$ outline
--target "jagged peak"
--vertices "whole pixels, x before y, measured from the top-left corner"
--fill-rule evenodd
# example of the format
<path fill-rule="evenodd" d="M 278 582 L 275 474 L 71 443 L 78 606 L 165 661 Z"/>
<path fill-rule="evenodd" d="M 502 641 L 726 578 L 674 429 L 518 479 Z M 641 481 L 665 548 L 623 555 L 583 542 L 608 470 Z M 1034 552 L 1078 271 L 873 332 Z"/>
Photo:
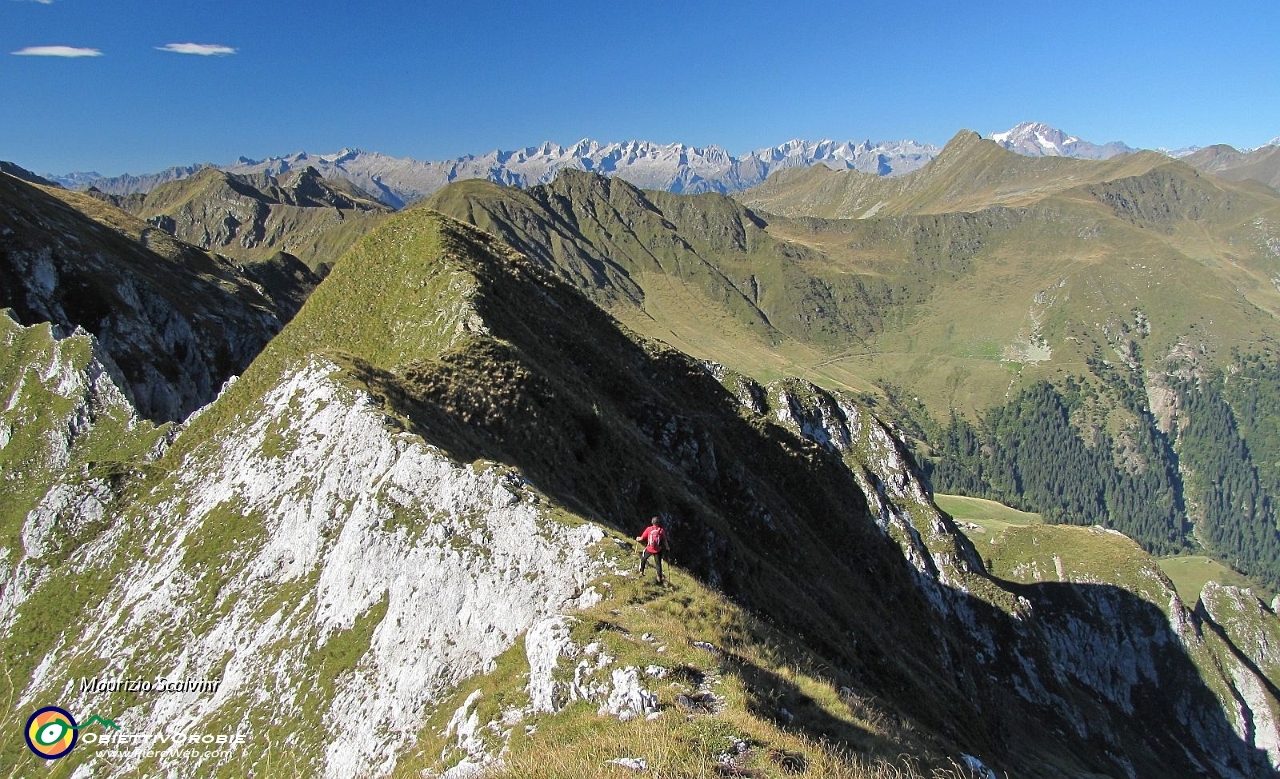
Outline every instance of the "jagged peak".
<path fill-rule="evenodd" d="M 317 155 L 316 159 L 333 164 L 337 164 L 351 160 L 363 154 L 361 150 L 356 148 L 344 147 L 335 154 L 325 155 Z"/>

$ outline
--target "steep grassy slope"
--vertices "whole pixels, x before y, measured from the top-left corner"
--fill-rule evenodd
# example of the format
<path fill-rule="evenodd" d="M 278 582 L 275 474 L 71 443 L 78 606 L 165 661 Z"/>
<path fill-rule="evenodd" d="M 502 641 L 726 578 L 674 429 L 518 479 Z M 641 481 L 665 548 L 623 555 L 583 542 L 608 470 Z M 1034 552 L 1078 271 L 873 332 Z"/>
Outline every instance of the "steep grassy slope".
<path fill-rule="evenodd" d="M 1085 372 L 1090 357 L 1126 359 L 1139 312 L 1146 358 L 1164 357 L 1184 343 L 1216 353 L 1267 338 L 1280 297 L 1270 279 L 1280 260 L 1269 244 L 1280 221 L 1280 199 L 1205 178 L 1166 158 L 1142 155 L 1101 163 L 1020 157 L 989 142 L 961 137 L 926 170 L 882 184 L 933 193 L 925 214 L 857 220 L 783 219 L 740 208 L 721 197 L 643 193 L 621 182 L 569 172 L 554 184 L 521 192 L 474 181 L 455 185 L 434 196 L 430 205 L 490 230 L 584 290 L 635 329 L 762 376 L 784 365 L 833 385 L 863 387 L 878 379 L 908 387 L 937 413 L 952 407 L 971 412 L 1003 398 L 1011 377 L 1026 380 Z M 991 188 L 955 173 L 985 170 L 1003 182 L 1042 165 L 1064 167 L 1042 183 L 1051 196 L 1022 207 L 990 206 Z M 982 210 L 956 212 L 935 182 L 969 182 L 954 197 Z"/>
<path fill-rule="evenodd" d="M 851 277 L 820 254 L 766 232 L 764 221 L 731 200 L 719 195 L 679 196 L 641 191 L 624 182 L 567 170 L 552 184 L 521 192 L 482 182 L 465 182 L 448 187 L 429 200 L 429 205 L 491 231 L 583 291 L 637 331 L 667 341 L 696 356 L 721 360 L 761 378 L 779 378 L 825 361 L 833 345 L 855 340 L 882 327 L 881 310 L 895 292 L 878 280 Z M 869 388 L 867 382 L 837 369 L 837 385 Z"/>
<path fill-rule="evenodd" d="M 0 312 L 0 392 L 7 401 L 0 413 L 0 473 L 4 475 L 5 495 L 0 507 L 0 566 L 7 579 L 23 545 L 22 532 L 27 516 L 40 506 L 46 511 L 46 519 L 58 522 L 46 542 L 46 554 L 57 559 L 76 549 L 86 528 L 74 522 L 63 524 L 58 514 L 78 504 L 101 507 L 114 501 L 116 491 L 134 468 L 157 455 L 164 443 L 162 431 L 138 419 L 132 406 L 112 381 L 103 361 L 109 361 L 94 338 L 82 330 L 60 337 L 48 322 L 25 328 L 14 321 L 12 309 Z M 90 527 L 103 523 L 105 516 L 90 517 Z"/>
<path fill-rule="evenodd" d="M 563 757 L 542 775 L 581 775 L 601 744 L 630 745 L 666 733 L 676 753 L 699 757 L 686 767 L 655 750 L 649 758 L 677 777 L 724 773 L 713 742 L 734 736 L 750 769 L 775 778 L 809 765 L 856 777 L 853 748 L 869 762 L 907 752 L 931 767 L 969 754 L 1013 775 L 1268 775 L 1267 754 L 1229 719 L 1233 691 L 1250 682 L 1192 662 L 1196 625 L 1159 576 L 1142 588 L 1067 586 L 1051 594 L 989 577 L 973 547 L 931 503 L 901 442 L 855 398 L 792 379 L 765 385 L 632 334 L 580 294 L 491 236 L 425 209 L 410 209 L 363 237 L 242 377 L 187 426 L 160 459 L 120 482 L 120 499 L 63 560 L 42 556 L 55 525 L 28 514 L 0 601 L 7 729 L 13 732 L 43 700 L 114 718 L 124 730 L 244 733 L 248 747 L 191 757 L 177 747 L 113 757 L 85 743 L 51 773 L 379 776 L 491 765 L 503 743 L 511 743 L 512 771 L 545 753 Z M 659 511 L 668 517 L 674 542 L 672 591 L 636 584 L 626 540 Z M 219 689 L 154 695 L 78 689 L 78 678 L 221 678 Z M 8 742 L 0 761 L 20 773 L 34 765 L 21 743 Z M 52 615 L 41 607 L 53 592 L 70 592 Z M 1247 711 L 1273 704 L 1255 696 Z"/>
<path fill-rule="evenodd" d="M 180 419 L 211 400 L 228 376 L 241 372 L 295 309 L 298 284 L 286 283 L 276 288 L 279 301 L 226 260 L 191 247 L 119 210 L 86 195 L 33 185 L 0 173 L 0 305 L 12 308 L 23 325 L 50 321 L 66 334 L 80 327 L 98 337 L 107 371 L 118 371 L 119 383 L 143 416 L 162 421 Z"/>

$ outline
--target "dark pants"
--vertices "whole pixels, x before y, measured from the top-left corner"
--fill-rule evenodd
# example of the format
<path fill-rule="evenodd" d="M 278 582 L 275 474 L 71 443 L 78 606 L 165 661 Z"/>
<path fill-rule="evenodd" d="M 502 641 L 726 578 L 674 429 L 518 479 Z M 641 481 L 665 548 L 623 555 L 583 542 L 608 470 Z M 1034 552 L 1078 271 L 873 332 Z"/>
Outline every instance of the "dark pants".
<path fill-rule="evenodd" d="M 663 552 L 651 552 L 646 549 L 642 551 L 639 572 L 643 574 L 648 560 L 651 556 L 654 561 L 657 574 L 657 579 L 660 583 L 664 581 L 662 562 Z"/>

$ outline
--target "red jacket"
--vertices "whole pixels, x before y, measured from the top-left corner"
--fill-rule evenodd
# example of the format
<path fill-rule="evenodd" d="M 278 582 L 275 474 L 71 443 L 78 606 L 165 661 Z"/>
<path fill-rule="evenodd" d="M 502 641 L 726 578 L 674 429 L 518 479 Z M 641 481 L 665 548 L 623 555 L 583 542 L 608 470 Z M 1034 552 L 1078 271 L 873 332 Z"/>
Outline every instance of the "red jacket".
<path fill-rule="evenodd" d="M 655 554 L 664 550 L 666 546 L 666 533 L 664 529 L 656 525 L 649 525 L 636 540 L 646 544 L 646 551 L 651 554 Z"/>

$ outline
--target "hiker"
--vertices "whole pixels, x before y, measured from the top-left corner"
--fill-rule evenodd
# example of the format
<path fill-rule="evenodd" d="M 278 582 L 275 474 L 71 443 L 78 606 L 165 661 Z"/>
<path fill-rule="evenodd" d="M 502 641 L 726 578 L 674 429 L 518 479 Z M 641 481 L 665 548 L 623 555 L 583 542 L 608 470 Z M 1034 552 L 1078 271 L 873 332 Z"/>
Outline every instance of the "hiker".
<path fill-rule="evenodd" d="M 654 516 L 650 524 L 636 540 L 646 545 L 641 554 L 639 573 L 643 575 L 647 562 L 650 557 L 654 558 L 657 575 L 657 582 L 661 584 L 665 583 L 662 564 L 662 556 L 667 547 L 667 534 L 664 528 L 662 518 Z"/>

